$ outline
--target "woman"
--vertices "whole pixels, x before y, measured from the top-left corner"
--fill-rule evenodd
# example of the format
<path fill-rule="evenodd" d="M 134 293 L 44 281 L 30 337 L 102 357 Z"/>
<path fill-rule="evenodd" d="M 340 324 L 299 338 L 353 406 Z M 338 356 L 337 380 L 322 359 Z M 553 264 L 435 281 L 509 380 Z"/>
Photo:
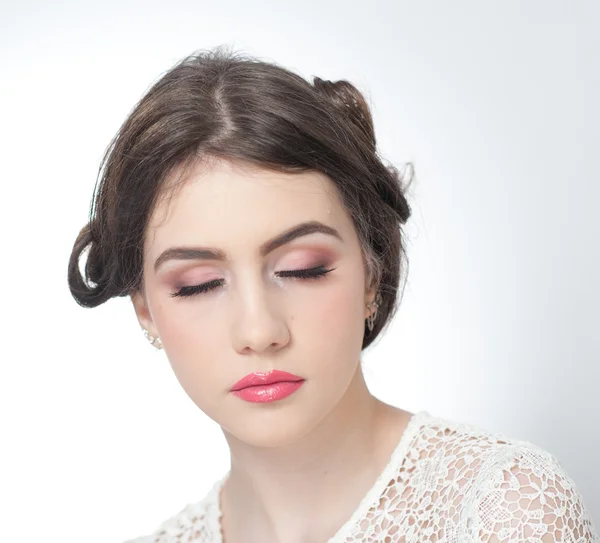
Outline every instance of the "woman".
<path fill-rule="evenodd" d="M 599 542 L 579 493 L 554 457 L 538 447 L 422 413 L 413 413 L 387 405 L 370 394 L 363 377 L 359 355 L 383 330 L 395 313 L 405 254 L 401 227 L 411 215 L 402 174 L 379 159 L 371 115 L 363 96 L 347 81 L 306 80 L 282 67 L 218 50 L 189 56 L 166 73 L 138 103 L 107 150 L 89 222 L 77 237 L 69 265 L 69 285 L 80 305 L 94 307 L 115 296 L 130 296 L 143 332 L 154 347 L 164 350 L 181 386 L 198 407 L 221 426 L 231 451 L 231 468 L 202 500 L 183 509 L 137 542 L 256 542 L 445 541 L 449 542 L 550 541 Z M 89 248 L 83 277 L 78 258 Z"/>

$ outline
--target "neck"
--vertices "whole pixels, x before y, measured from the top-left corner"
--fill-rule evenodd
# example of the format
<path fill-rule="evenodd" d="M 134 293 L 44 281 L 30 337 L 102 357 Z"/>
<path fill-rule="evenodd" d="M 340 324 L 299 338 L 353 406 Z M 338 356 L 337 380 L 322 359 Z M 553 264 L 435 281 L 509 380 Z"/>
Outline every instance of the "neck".
<path fill-rule="evenodd" d="M 360 365 L 346 393 L 333 410 L 314 428 L 299 440 L 281 447 L 259 448 L 240 441 L 230 434 L 225 433 L 231 452 L 231 469 L 222 494 L 223 525 L 230 541 L 296 541 L 319 540 L 332 536 L 339 527 L 352 513 L 364 495 L 371 487 L 386 464 L 399 436 L 397 424 L 401 411 L 386 405 L 371 395 L 367 388 Z M 244 533 L 239 532 L 238 526 L 244 526 Z M 392 420 L 396 422 L 396 427 L 392 427 Z"/>

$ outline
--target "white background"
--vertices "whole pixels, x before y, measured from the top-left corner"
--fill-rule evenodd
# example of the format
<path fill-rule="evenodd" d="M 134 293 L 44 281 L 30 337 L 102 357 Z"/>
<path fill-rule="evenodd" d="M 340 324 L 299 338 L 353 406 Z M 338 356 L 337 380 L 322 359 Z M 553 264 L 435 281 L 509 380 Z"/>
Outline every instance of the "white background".
<path fill-rule="evenodd" d="M 0 11 L 0 136 L 1 170 L 0 227 L 2 307 L 0 386 L 0 540 L 5 541 L 110 542 L 145 534 L 189 502 L 198 501 L 228 466 L 228 452 L 218 427 L 194 406 L 176 381 L 164 356 L 146 343 L 128 299 L 115 299 L 92 311 L 78 307 L 67 289 L 67 261 L 76 235 L 85 222 L 100 159 L 111 138 L 144 90 L 177 60 L 195 50 L 222 44 L 281 64 L 303 75 L 353 81 L 371 101 L 381 153 L 398 166 L 412 160 L 417 170 L 410 197 L 414 212 L 408 228 L 410 273 L 401 309 L 387 335 L 365 354 L 368 382 L 378 396 L 395 405 L 473 424 L 533 443 L 554 453 L 577 484 L 596 524 L 600 524 L 600 257 L 599 66 L 600 6 L 593 0 L 362 2 L 188 1 L 4 2 Z"/>

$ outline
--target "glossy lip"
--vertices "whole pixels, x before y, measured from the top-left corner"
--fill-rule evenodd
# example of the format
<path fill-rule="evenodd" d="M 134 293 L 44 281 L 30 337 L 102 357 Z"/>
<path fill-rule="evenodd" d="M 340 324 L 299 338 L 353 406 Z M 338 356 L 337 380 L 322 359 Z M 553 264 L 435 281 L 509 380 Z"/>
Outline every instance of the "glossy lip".
<path fill-rule="evenodd" d="M 292 382 L 303 381 L 303 378 L 290 373 L 277 370 L 273 370 L 268 372 L 256 372 L 249 374 L 233 385 L 231 389 L 232 392 L 241 390 L 248 387 L 261 386 L 282 382 Z"/>
<path fill-rule="evenodd" d="M 231 392 L 232 394 L 248 402 L 257 403 L 267 403 L 281 400 L 291 395 L 303 385 L 305 380 L 292 382 L 288 381 L 282 381 L 268 385 L 252 386 Z"/>

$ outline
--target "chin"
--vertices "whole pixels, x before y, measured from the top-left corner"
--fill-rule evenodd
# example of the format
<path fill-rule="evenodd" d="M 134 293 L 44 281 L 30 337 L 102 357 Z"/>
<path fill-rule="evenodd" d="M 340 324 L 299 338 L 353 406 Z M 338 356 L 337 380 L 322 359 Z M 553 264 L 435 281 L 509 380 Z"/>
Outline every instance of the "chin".
<path fill-rule="evenodd" d="M 272 427 L 259 429 L 245 428 L 234 434 L 237 439 L 253 447 L 266 449 L 271 448 L 277 448 L 289 446 L 295 443 L 303 434 L 290 428 L 274 428 Z"/>
<path fill-rule="evenodd" d="M 231 435 L 234 439 L 255 447 L 266 448 L 276 448 L 292 445 L 314 429 L 327 413 L 318 414 L 310 411 L 298 403 L 291 405 L 276 405 L 280 402 L 274 402 L 270 404 L 252 404 L 242 405 L 240 409 L 236 409 L 235 420 L 221 421 L 221 427 L 225 433 Z"/>

